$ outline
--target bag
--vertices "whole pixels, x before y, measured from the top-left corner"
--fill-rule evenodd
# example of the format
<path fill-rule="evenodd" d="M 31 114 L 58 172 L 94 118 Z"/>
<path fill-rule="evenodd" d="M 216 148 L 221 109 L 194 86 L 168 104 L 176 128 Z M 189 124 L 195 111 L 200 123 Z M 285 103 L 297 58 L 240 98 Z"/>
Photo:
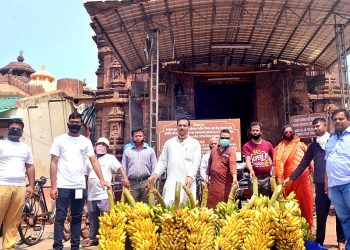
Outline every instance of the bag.
<path fill-rule="evenodd" d="M 306 241 L 304 245 L 305 245 L 306 250 L 328 250 L 322 246 L 318 243 L 313 241 L 307 240 L 309 241 Z"/>

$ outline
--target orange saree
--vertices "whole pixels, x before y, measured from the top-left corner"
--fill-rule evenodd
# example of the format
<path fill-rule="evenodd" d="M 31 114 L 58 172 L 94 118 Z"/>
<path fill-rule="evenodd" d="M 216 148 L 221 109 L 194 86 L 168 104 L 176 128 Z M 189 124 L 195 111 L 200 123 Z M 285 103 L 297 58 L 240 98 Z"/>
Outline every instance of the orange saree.
<path fill-rule="evenodd" d="M 282 181 L 290 176 L 292 172 L 296 169 L 302 158 L 306 149 L 306 145 L 300 141 L 300 137 L 296 136 L 293 140 L 289 142 L 284 140 L 277 145 L 274 150 L 274 164 L 277 178 Z M 308 171 L 304 171 L 295 181 L 291 181 L 288 185 L 284 187 L 284 195 L 287 196 L 294 191 L 295 197 L 299 202 L 299 207 L 300 207 L 302 216 L 306 219 L 310 226 L 311 230 L 313 226 L 313 199 L 312 188 L 310 180 Z"/>

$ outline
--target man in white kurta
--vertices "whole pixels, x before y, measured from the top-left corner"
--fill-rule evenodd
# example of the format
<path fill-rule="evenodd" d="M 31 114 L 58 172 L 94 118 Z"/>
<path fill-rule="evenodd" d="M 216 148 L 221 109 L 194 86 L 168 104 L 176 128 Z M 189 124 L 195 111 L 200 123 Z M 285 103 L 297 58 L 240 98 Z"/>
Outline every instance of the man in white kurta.
<path fill-rule="evenodd" d="M 195 139 L 190 137 L 188 134 L 190 123 L 189 119 L 179 119 L 177 122 L 178 135 L 168 140 L 164 145 L 162 152 L 155 168 L 154 172 L 149 179 L 149 182 L 153 182 L 167 170 L 167 178 L 163 190 L 163 199 L 167 205 L 173 204 L 175 197 L 175 192 L 176 182 L 178 181 L 189 187 L 195 199 L 196 197 L 196 185 L 195 178 L 200 164 L 201 154 L 201 147 L 199 142 Z M 180 202 L 185 202 L 187 198 L 182 189 L 180 198 Z"/>

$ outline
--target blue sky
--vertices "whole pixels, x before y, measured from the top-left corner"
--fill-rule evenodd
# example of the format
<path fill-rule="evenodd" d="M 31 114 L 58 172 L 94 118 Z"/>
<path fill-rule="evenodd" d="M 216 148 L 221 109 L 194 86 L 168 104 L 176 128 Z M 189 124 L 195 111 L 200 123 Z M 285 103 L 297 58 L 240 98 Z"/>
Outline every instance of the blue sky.
<path fill-rule="evenodd" d="M 63 78 L 74 78 L 82 80 L 86 79 L 86 83 L 90 86 L 95 88 L 97 79 L 95 72 L 98 66 L 97 49 L 96 45 L 92 39 L 93 31 L 89 25 L 90 18 L 84 6 L 82 0 L 0 0 L 0 19 L 1 27 L 0 50 L 0 68 L 12 61 L 16 61 L 20 50 L 24 51 L 23 55 L 26 63 L 30 64 L 35 70 L 39 70 L 42 65 L 58 79 Z"/>

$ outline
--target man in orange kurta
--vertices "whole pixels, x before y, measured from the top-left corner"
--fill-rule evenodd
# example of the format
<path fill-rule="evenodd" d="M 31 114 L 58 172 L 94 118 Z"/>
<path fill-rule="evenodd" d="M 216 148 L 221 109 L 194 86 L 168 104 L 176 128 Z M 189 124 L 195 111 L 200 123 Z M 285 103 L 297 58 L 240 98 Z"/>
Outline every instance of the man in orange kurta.
<path fill-rule="evenodd" d="M 206 180 L 208 184 L 208 197 L 207 204 L 208 208 L 214 208 L 219 202 L 223 201 L 227 202 L 228 197 L 232 184 L 237 182 L 236 155 L 236 153 L 232 146 L 231 147 L 229 143 L 230 139 L 230 133 L 226 128 L 220 132 L 220 138 L 219 145 L 214 147 L 211 151 L 211 153 L 206 174 L 207 175 Z"/>
<path fill-rule="evenodd" d="M 306 146 L 295 133 L 294 128 L 290 125 L 285 125 L 282 130 L 282 134 L 283 140 L 278 144 L 274 150 L 274 164 L 276 173 L 276 177 L 282 182 L 291 175 L 298 165 L 303 157 L 307 147 Z M 310 228 L 314 227 L 313 226 L 313 201 L 312 188 L 311 183 L 309 177 L 309 171 L 304 171 L 300 177 L 293 181 L 287 184 L 284 188 L 284 195 L 287 196 L 292 192 L 295 192 L 295 197 L 298 201 L 302 216 L 304 217 L 309 224 Z"/>

